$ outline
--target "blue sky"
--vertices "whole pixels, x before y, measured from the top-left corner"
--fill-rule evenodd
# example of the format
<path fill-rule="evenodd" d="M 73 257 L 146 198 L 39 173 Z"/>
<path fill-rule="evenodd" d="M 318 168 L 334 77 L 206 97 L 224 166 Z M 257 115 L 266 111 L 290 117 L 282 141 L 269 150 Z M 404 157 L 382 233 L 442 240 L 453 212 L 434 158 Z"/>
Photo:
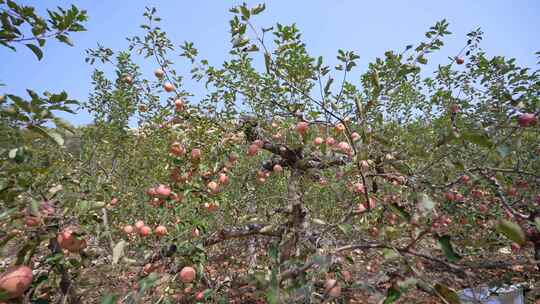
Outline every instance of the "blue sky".
<path fill-rule="evenodd" d="M 429 62 L 432 67 L 459 51 L 466 41 L 466 33 L 480 26 L 485 33 L 482 48 L 490 55 L 503 55 L 507 57 L 515 57 L 520 65 L 534 67 L 537 61 L 534 53 L 540 50 L 540 0 L 507 1 L 499 0 L 469 1 L 397 0 L 393 1 L 313 0 L 292 1 L 274 0 L 266 2 L 267 10 L 254 20 L 257 25 L 266 27 L 278 22 L 284 24 L 296 23 L 303 33 L 305 41 L 312 55 L 325 57 L 327 63 L 334 63 L 337 49 L 353 50 L 360 55 L 359 69 L 365 69 L 368 63 L 388 50 L 402 50 L 405 45 L 420 42 L 426 30 L 437 21 L 445 18 L 449 21 L 452 34 L 442 51 Z M 125 37 L 141 34 L 139 27 L 145 6 L 155 6 L 163 19 L 162 26 L 177 46 L 185 40 L 193 41 L 203 57 L 209 59 L 211 64 L 218 65 L 228 57 L 229 42 L 228 21 L 231 15 L 227 10 L 238 1 L 190 1 L 170 0 L 166 1 L 120 0 L 65 1 L 55 0 L 22 0 L 17 2 L 35 6 L 41 13 L 48 7 L 75 5 L 87 10 L 90 18 L 86 26 L 88 31 L 72 35 L 76 47 L 69 47 L 52 41 L 47 44 L 42 61 L 38 61 L 30 51 L 22 47 L 15 53 L 5 48 L 0 48 L 0 83 L 6 83 L 7 87 L 0 87 L 0 93 L 24 94 L 26 87 L 41 92 L 47 90 L 54 92 L 66 90 L 73 99 L 86 100 L 91 89 L 90 76 L 93 68 L 84 62 L 84 50 L 96 46 L 97 42 L 116 50 L 123 50 L 127 45 Z M 91 122 L 91 117 L 85 113 L 63 116 L 77 125 Z M 188 62 L 178 56 L 177 67 L 180 71 L 188 71 Z M 143 70 L 150 77 L 154 67 L 153 62 L 149 61 L 143 65 Z M 199 87 L 188 84 L 195 94 L 203 93 Z M 252 6 L 262 1 L 246 1 Z"/>

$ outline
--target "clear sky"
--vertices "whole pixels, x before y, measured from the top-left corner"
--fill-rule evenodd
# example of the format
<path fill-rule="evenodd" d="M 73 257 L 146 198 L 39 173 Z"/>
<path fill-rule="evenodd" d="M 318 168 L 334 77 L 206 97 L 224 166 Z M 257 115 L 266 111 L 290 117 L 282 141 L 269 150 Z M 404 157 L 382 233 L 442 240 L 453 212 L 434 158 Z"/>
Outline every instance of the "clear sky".
<path fill-rule="evenodd" d="M 303 33 L 304 38 L 312 55 L 325 57 L 328 63 L 334 63 L 337 49 L 353 50 L 360 55 L 360 68 L 364 70 L 368 62 L 380 56 L 387 50 L 402 50 L 405 45 L 422 41 L 424 32 L 437 21 L 446 18 L 450 24 L 451 37 L 447 39 L 445 48 L 429 63 L 434 66 L 459 51 L 466 41 L 466 33 L 480 26 L 485 33 L 482 48 L 490 55 L 500 55 L 517 58 L 518 65 L 536 67 L 535 51 L 540 51 L 540 0 L 461 0 L 445 1 L 423 0 L 366 1 L 354 0 L 267 0 L 267 10 L 254 20 L 257 25 L 266 27 L 278 22 L 285 24 L 296 23 Z M 72 0 L 21 0 L 17 2 L 35 6 L 41 13 L 48 7 L 75 5 L 88 11 L 90 20 L 86 25 L 88 31 L 72 35 L 76 47 L 69 47 L 52 41 L 47 44 L 42 61 L 38 61 L 30 51 L 22 47 L 15 53 L 5 48 L 0 48 L 0 83 L 6 83 L 7 87 L 0 87 L 0 93 L 25 94 L 25 88 L 32 88 L 39 92 L 46 90 L 53 92 L 66 90 L 73 99 L 86 100 L 91 89 L 90 76 L 92 68 L 84 62 L 84 50 L 96 46 L 97 42 L 116 50 L 124 49 L 127 45 L 125 37 L 141 33 L 139 28 L 145 6 L 155 6 L 163 19 L 162 26 L 177 46 L 185 40 L 193 41 L 203 57 L 209 59 L 211 64 L 218 65 L 227 58 L 230 45 L 228 21 L 231 15 L 227 10 L 238 1 L 202 1 L 163 0 L 157 1 L 131 0 Z M 87 113 L 63 116 L 76 124 L 90 123 L 91 119 Z M 186 70 L 189 62 L 176 56 L 178 70 Z M 143 65 L 143 71 L 150 75 L 155 67 L 151 61 Z M 263 1 L 247 1 L 251 6 Z M 189 85 L 197 95 L 199 88 Z"/>

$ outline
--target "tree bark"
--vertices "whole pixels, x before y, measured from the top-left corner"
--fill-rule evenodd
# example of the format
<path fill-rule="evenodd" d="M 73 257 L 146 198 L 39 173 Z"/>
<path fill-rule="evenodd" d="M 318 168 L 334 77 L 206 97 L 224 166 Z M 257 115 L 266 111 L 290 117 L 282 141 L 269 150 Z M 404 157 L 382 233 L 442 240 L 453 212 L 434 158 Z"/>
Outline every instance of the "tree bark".
<path fill-rule="evenodd" d="M 287 191 L 288 209 L 290 212 L 289 219 L 282 238 L 280 246 L 280 262 L 281 264 L 291 258 L 296 253 L 298 242 L 307 229 L 308 223 L 308 211 L 303 204 L 301 188 L 301 180 L 303 176 L 303 172 L 295 168 L 291 168 L 291 175 L 288 181 Z"/>

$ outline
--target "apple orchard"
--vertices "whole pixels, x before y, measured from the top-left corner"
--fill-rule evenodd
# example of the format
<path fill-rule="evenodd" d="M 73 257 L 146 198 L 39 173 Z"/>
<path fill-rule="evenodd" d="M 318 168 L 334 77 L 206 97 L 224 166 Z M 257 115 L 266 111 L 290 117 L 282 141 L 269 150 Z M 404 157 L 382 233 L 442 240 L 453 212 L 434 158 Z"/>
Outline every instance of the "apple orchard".
<path fill-rule="evenodd" d="M 456 291 L 483 283 L 524 283 L 532 289 L 537 286 L 540 255 L 540 71 L 518 66 L 514 59 L 487 56 L 481 46 L 483 31 L 471 31 L 443 65 L 428 67 L 430 55 L 441 50 L 450 31 L 445 19 L 429 28 L 422 42 L 385 53 L 358 72 L 359 55 L 352 51 L 337 50 L 337 66 L 328 66 L 324 59 L 310 54 L 296 25 L 257 25 L 257 16 L 265 10 L 264 4 L 231 8 L 229 60 L 218 66 L 201 57 L 194 43 L 170 41 L 154 8 L 147 8 L 138 36 L 128 38 L 129 48 L 117 51 L 100 45 L 83 55 L 93 69 L 90 95 L 86 101 L 70 100 L 66 92 L 40 94 L 28 88 L 28 96 L 16 96 L 0 88 L 0 260 L 0 302 L 31 303 L 460 303 Z M 26 46 L 41 60 L 44 44 L 50 39 L 72 45 L 69 33 L 85 31 L 86 12 L 75 7 L 53 10 L 44 18 L 29 7 L 0 0 L 0 45 L 16 50 Z M 76 127 L 56 115 L 61 111 L 75 113 L 82 108 L 92 115 L 93 124 Z M 184 88 L 192 81 L 203 85 L 205 94 L 197 97 Z M 155 66 L 153 75 L 142 73 L 138 61 Z M 174 66 L 191 66 L 188 75 L 179 75 Z M 530 292 L 528 299 L 540 298 L 540 293 Z"/>

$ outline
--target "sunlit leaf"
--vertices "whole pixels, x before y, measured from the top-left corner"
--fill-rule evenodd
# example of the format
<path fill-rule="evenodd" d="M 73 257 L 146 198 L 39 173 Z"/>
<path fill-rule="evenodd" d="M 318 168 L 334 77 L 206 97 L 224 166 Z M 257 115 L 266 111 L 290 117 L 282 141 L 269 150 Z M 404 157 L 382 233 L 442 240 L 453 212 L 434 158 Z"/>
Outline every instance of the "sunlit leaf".
<path fill-rule="evenodd" d="M 521 227 L 517 224 L 513 222 L 503 219 L 501 219 L 497 224 L 496 229 L 497 231 L 505 236 L 512 241 L 520 245 L 521 245 L 525 244 L 526 240 L 526 236 Z"/>

